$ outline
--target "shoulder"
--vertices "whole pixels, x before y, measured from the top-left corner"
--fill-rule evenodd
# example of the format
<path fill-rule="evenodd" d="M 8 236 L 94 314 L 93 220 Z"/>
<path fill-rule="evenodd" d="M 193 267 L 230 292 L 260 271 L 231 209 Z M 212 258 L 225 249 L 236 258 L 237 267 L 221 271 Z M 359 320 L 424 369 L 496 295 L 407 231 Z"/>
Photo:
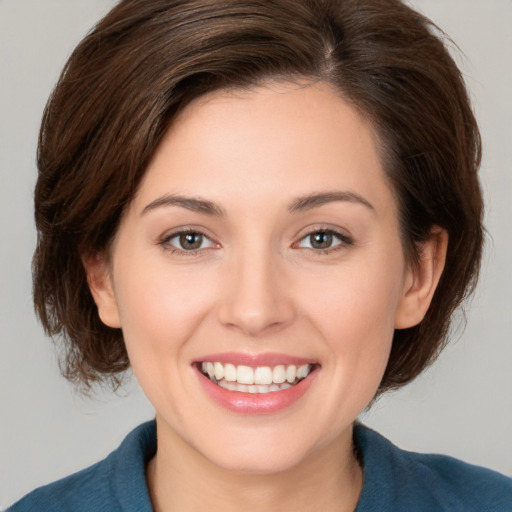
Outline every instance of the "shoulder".
<path fill-rule="evenodd" d="M 51 510 L 57 512 L 79 512 L 152 511 L 145 478 L 145 467 L 147 462 L 156 452 L 156 428 L 154 422 L 149 422 L 138 427 L 125 438 L 120 447 L 103 460 L 85 469 L 58 481 L 35 490 L 10 507 L 6 512 L 39 512 L 43 510 Z"/>
<path fill-rule="evenodd" d="M 57 512 L 74 510 L 78 511 L 107 510 L 109 503 L 109 497 L 113 494 L 109 477 L 110 471 L 110 462 L 108 458 L 97 464 L 51 484 L 39 488 L 33 491 L 11 507 L 6 512 L 32 512 L 46 510 L 52 510 Z"/>
<path fill-rule="evenodd" d="M 355 440 L 362 457 L 364 468 L 364 486 L 357 512 L 393 510 L 411 512 L 416 510 L 421 511 L 512 512 L 512 479 L 494 471 L 466 463 L 449 456 L 422 454 L 401 450 L 379 434 L 365 427 L 358 425 L 355 430 Z M 383 502 L 388 508 L 382 507 Z"/>

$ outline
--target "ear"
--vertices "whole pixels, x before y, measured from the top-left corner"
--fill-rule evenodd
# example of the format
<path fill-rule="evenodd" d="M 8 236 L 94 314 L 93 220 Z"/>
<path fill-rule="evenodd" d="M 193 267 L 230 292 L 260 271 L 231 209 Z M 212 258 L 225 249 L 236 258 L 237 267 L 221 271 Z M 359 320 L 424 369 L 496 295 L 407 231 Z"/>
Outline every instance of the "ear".
<path fill-rule="evenodd" d="M 412 327 L 420 323 L 428 309 L 444 268 L 448 243 L 448 235 L 447 231 L 435 225 L 431 231 L 430 238 L 419 246 L 419 262 L 415 265 L 408 268 L 405 275 L 402 293 L 395 315 L 395 329 L 403 329 Z"/>
<path fill-rule="evenodd" d="M 97 306 L 99 316 L 102 322 L 106 325 L 113 328 L 121 328 L 120 317 L 112 285 L 110 268 L 107 260 L 104 255 L 96 254 L 82 256 L 82 262 L 86 272 L 89 289 Z"/>

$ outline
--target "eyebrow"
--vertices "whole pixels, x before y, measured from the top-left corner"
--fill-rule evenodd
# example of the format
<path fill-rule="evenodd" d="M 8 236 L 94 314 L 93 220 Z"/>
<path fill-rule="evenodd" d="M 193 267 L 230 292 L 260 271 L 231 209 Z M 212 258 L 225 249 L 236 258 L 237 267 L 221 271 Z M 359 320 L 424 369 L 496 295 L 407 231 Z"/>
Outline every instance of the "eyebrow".
<path fill-rule="evenodd" d="M 360 204 L 375 212 L 375 209 L 371 203 L 357 193 L 346 191 L 330 192 L 317 193 L 299 197 L 292 202 L 288 209 L 290 213 L 294 213 L 313 209 L 329 203 L 339 201 Z M 161 207 L 170 207 L 175 206 L 187 209 L 196 212 L 219 217 L 224 217 L 226 214 L 222 208 L 211 201 L 199 198 L 176 195 L 165 195 L 153 201 L 144 207 L 141 213 L 143 215 L 148 212 Z"/>
<path fill-rule="evenodd" d="M 199 198 L 189 197 L 177 195 L 166 195 L 155 200 L 145 206 L 141 213 L 143 215 L 148 212 L 161 207 L 167 207 L 176 206 L 196 212 L 219 217 L 225 216 L 224 210 L 214 203 L 210 201 Z"/>
<path fill-rule="evenodd" d="M 339 201 L 360 204 L 375 212 L 375 208 L 368 200 L 356 193 L 348 191 L 337 191 L 331 192 L 317 193 L 300 197 L 294 200 L 289 207 L 289 211 L 292 213 L 308 210 L 333 202 Z"/>

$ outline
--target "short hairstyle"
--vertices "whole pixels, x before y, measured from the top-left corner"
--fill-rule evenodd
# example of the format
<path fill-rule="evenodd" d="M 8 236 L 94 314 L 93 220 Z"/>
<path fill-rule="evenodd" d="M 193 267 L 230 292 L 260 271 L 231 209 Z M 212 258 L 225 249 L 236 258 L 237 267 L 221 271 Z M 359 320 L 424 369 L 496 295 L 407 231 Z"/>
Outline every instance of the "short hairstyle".
<path fill-rule="evenodd" d="M 378 394 L 411 381 L 434 360 L 446 342 L 453 313 L 475 286 L 483 247 L 483 204 L 477 175 L 481 154 L 480 137 L 460 71 L 445 46 L 445 36 L 431 21 L 398 0 L 139 0 L 121 0 L 74 50 L 45 108 L 37 151 L 39 174 L 35 192 L 35 212 L 38 240 L 33 262 L 35 308 L 47 333 L 62 340 L 64 351 L 62 370 L 67 379 L 88 387 L 96 381 L 117 384 L 129 362 L 121 331 L 103 325 L 89 290 L 81 257 L 85 254 L 105 253 L 158 145 L 179 110 L 201 95 L 224 88 L 251 88 L 269 81 L 324 81 L 333 87 L 372 124 L 381 147 L 381 161 L 398 205 L 402 244 L 409 265 L 418 262 L 421 242 L 429 238 L 434 225 L 448 230 L 449 238 L 445 268 L 427 314 L 418 326 L 395 331 L 390 357 Z"/>

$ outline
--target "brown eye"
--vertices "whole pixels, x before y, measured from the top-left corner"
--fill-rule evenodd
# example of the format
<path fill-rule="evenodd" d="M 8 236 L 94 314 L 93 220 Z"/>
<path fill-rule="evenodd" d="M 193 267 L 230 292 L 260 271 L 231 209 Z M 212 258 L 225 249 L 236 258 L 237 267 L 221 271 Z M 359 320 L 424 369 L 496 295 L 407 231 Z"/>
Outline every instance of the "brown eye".
<path fill-rule="evenodd" d="M 326 249 L 331 247 L 333 243 L 333 233 L 324 231 L 319 231 L 309 235 L 310 246 L 315 249 Z"/>
<path fill-rule="evenodd" d="M 196 250 L 202 247 L 204 237 L 201 233 L 191 232 L 186 233 L 179 234 L 179 244 L 181 249 L 188 250 Z"/>
<path fill-rule="evenodd" d="M 212 240 L 202 233 L 198 231 L 187 230 L 185 231 L 177 232 L 161 240 L 160 244 L 173 252 L 180 253 L 192 253 L 215 247 L 216 245 Z"/>
<path fill-rule="evenodd" d="M 337 232 L 332 230 L 327 230 L 321 229 L 316 231 L 311 232 L 305 236 L 297 243 L 297 247 L 320 251 L 333 251 L 337 249 L 352 245 L 353 243 L 352 239 L 346 235 Z"/>

